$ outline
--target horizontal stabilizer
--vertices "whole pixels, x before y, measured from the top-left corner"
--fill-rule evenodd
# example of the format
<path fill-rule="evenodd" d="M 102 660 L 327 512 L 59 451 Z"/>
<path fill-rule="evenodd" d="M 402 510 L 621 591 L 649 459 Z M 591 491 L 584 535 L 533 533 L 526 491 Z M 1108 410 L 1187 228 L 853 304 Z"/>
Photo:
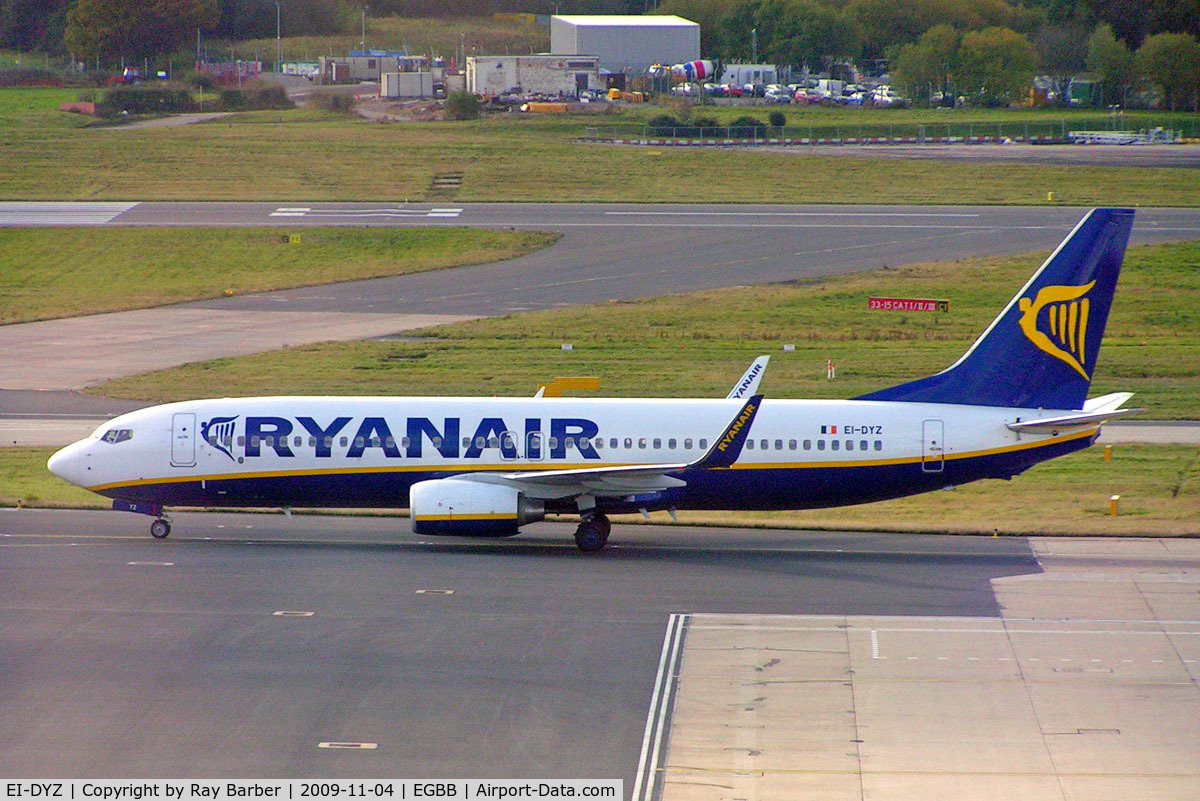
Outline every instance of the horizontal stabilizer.
<path fill-rule="evenodd" d="M 1099 412 L 1117 409 L 1134 395 L 1132 392 L 1116 392 L 1090 399 L 1084 402 L 1082 409 L 1085 412 Z"/>
<path fill-rule="evenodd" d="M 1018 432 L 1043 432 L 1076 427 L 1093 426 L 1113 419 L 1142 411 L 1138 408 L 1118 408 L 1134 394 L 1126 392 L 1117 392 L 1087 401 L 1081 411 L 1070 414 L 1015 422 L 1007 424 L 1008 429 Z"/>

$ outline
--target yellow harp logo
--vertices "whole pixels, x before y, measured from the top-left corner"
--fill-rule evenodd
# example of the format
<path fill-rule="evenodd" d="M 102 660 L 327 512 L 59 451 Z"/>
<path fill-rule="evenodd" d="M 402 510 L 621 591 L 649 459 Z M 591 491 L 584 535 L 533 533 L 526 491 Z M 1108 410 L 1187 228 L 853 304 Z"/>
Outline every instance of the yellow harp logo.
<path fill-rule="evenodd" d="M 1041 289 L 1032 301 L 1028 298 L 1020 298 L 1018 305 L 1022 313 L 1019 324 L 1026 337 L 1042 351 L 1072 366 L 1085 380 L 1091 380 L 1084 366 L 1086 359 L 1086 335 L 1090 304 L 1086 295 L 1094 285 L 1093 281 L 1083 286 L 1049 286 Z M 1047 313 L 1043 318 L 1041 313 L 1045 309 Z"/>

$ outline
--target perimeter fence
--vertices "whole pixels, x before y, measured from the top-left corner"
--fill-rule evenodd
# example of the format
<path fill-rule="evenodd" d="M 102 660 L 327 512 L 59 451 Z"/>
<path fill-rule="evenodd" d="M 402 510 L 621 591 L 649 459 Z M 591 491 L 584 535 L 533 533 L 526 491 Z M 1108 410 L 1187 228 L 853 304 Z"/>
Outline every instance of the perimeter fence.
<path fill-rule="evenodd" d="M 1054 121 L 888 123 L 823 124 L 772 126 L 664 126 L 647 124 L 635 125 L 593 126 L 586 127 L 580 141 L 628 143 L 676 144 L 766 143 L 775 144 L 881 144 L 1014 143 L 1051 144 L 1070 142 L 1069 133 L 1074 130 L 1093 130 L 1099 127 L 1090 120 L 1063 120 Z M 1191 118 L 1150 122 L 1138 119 L 1135 130 L 1163 129 L 1178 132 L 1184 139 L 1200 139 L 1200 119 Z"/>

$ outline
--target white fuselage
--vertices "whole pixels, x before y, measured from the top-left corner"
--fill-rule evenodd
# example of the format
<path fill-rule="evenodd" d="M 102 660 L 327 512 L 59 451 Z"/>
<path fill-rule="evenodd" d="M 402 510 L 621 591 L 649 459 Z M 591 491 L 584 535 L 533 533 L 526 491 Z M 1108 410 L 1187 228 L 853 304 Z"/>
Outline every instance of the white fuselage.
<path fill-rule="evenodd" d="M 54 456 L 50 468 L 68 481 L 112 497 L 188 506 L 406 506 L 406 489 L 418 480 L 456 475 L 692 462 L 703 455 L 739 408 L 740 400 L 637 399 L 350 397 L 262 397 L 187 401 L 124 414 Z M 870 401 L 764 400 L 737 463 L 682 488 L 636 500 L 636 507 L 771 509 L 839 505 L 910 494 L 985 477 L 1008 477 L 1037 462 L 1092 443 L 1097 427 L 1060 434 L 1016 434 L 1005 425 L 1029 417 L 1031 409 Z"/>

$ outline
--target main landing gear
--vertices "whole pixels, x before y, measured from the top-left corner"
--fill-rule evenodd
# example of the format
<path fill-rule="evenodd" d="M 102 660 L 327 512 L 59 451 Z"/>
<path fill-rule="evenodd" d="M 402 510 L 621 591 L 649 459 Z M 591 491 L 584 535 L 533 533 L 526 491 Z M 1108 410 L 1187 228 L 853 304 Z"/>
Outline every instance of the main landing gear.
<path fill-rule="evenodd" d="M 150 529 L 151 536 L 157 539 L 164 539 L 170 534 L 171 528 L 169 520 L 164 517 L 160 517 L 152 522 Z"/>
<path fill-rule="evenodd" d="M 574 535 L 577 546 L 581 551 L 588 552 L 599 551 L 605 547 L 611 530 L 611 523 L 604 514 L 593 513 L 584 517 Z"/>

